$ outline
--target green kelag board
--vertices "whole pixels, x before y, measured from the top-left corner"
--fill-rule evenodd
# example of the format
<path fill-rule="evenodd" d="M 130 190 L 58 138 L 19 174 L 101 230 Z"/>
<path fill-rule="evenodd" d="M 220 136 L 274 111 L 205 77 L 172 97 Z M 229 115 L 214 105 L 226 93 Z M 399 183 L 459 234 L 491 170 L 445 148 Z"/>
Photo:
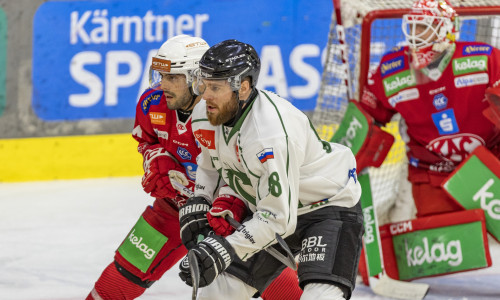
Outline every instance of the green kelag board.
<path fill-rule="evenodd" d="M 7 21 L 6 16 L 2 8 L 0 6 L 0 116 L 2 116 L 6 105 L 6 91 L 5 87 L 6 83 L 6 75 L 7 71 L 6 64 L 7 42 Z"/>
<path fill-rule="evenodd" d="M 478 147 L 460 167 L 444 182 L 443 187 L 448 193 L 452 197 L 466 209 L 474 209 L 479 208 L 483 210 L 486 218 L 486 227 L 489 233 L 493 235 L 498 240 L 500 240 L 500 180 L 498 174 L 500 170 L 500 163 L 494 156 L 482 147 Z M 489 162 L 487 167 L 484 162 Z"/>

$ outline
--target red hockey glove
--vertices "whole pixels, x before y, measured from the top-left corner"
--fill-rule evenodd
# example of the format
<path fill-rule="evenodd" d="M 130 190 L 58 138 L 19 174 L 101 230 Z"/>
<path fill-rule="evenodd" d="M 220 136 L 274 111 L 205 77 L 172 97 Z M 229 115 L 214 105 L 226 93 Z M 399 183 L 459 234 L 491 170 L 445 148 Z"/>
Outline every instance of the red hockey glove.
<path fill-rule="evenodd" d="M 240 222 L 246 217 L 247 213 L 247 208 L 243 201 L 231 195 L 223 194 L 216 198 L 212 204 L 212 207 L 208 213 L 207 211 L 207 219 L 209 224 L 213 229 L 216 234 L 224 237 L 234 232 L 236 230 L 223 218 L 227 215 L 233 217 L 236 221 Z"/>
<path fill-rule="evenodd" d="M 145 192 L 151 194 L 151 196 L 159 198 L 167 198 L 174 199 L 178 195 L 177 190 L 172 185 L 168 174 L 172 169 L 184 173 L 184 168 L 177 163 L 171 155 L 164 148 L 159 145 L 155 145 L 147 148 L 143 153 L 144 160 L 143 167 L 145 172 L 142 178 L 142 185 Z"/>

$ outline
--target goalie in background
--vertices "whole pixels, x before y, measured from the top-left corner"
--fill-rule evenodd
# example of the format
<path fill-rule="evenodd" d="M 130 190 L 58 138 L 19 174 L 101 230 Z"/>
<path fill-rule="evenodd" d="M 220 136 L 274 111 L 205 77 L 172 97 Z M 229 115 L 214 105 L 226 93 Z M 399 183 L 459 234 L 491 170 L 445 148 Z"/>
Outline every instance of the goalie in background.
<path fill-rule="evenodd" d="M 144 157 L 142 184 L 144 191 L 155 198 L 153 205 L 147 207 L 115 253 L 114 260 L 106 267 L 86 300 L 125 300 L 137 298 L 185 255 L 188 250 L 183 246 L 180 235 L 179 210 L 186 202 L 187 194 L 193 191 L 197 168 L 196 159 L 200 151 L 191 129 L 191 116 L 194 106 L 201 100 L 201 96 L 194 95 L 191 85 L 193 81 L 192 71 L 198 67 L 198 62 L 209 46 L 202 38 L 180 35 L 168 39 L 160 48 L 153 58 L 150 73 L 150 87 L 141 95 L 136 108 L 136 117 L 132 137 L 139 142 L 138 150 Z M 296 272 L 288 268 L 263 292 L 262 298 L 267 300 L 292 299 L 299 299 L 301 294 Z M 247 209 L 239 198 L 221 195 L 218 202 L 214 202 L 212 209 L 228 209 L 236 219 L 243 218 Z M 217 234 L 227 234 L 221 230 L 214 229 Z"/>
<path fill-rule="evenodd" d="M 439 185 L 477 146 L 485 146 L 498 158 L 500 154 L 500 110 L 498 98 L 500 94 L 500 51 L 492 46 L 481 42 L 458 42 L 459 21 L 458 16 L 447 0 L 419 0 L 414 3 L 410 13 L 404 16 L 402 27 L 408 46 L 395 48 L 384 56 L 375 72 L 371 74 L 363 92 L 360 102 L 361 107 L 379 123 L 386 124 L 396 112 L 401 115 L 400 133 L 407 146 L 407 154 L 409 162 L 408 178 L 412 185 L 412 192 L 418 217 L 463 210 Z"/>

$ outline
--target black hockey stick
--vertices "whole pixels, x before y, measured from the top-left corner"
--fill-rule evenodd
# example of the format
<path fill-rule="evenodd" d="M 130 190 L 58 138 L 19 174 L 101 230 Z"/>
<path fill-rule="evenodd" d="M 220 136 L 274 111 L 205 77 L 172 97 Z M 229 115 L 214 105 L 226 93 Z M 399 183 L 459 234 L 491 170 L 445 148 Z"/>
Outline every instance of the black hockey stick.
<path fill-rule="evenodd" d="M 275 237 L 277 241 L 279 246 L 285 251 L 287 255 L 286 257 L 276 249 L 272 247 L 268 247 L 263 249 L 286 266 L 294 270 L 297 270 L 297 266 L 294 257 L 291 252 L 291 251 L 286 243 L 280 235 L 276 233 Z M 237 221 L 228 214 L 224 217 L 233 228 L 238 229 L 242 224 Z"/>
<path fill-rule="evenodd" d="M 196 256 L 192 250 L 191 249 L 188 253 L 188 259 L 189 267 L 191 275 L 193 291 L 192 289 L 192 300 L 196 300 L 197 298 L 198 289 L 200 280 L 200 274 L 197 257 Z"/>

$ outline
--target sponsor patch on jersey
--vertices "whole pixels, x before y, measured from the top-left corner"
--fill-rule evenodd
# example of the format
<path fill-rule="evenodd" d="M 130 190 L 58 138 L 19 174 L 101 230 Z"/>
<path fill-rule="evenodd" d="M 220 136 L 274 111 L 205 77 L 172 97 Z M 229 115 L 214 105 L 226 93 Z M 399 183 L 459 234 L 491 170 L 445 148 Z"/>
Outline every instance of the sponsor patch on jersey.
<path fill-rule="evenodd" d="M 188 150 L 182 147 L 178 147 L 177 149 L 177 153 L 182 159 L 186 160 L 190 160 L 192 159 L 192 155 L 190 154 Z"/>
<path fill-rule="evenodd" d="M 274 157 L 273 148 L 271 147 L 269 148 L 264 148 L 263 150 L 256 154 L 257 158 L 259 159 L 261 163 L 265 163 L 268 159 L 273 159 Z"/>
<path fill-rule="evenodd" d="M 395 107 L 398 103 L 406 101 L 418 99 L 419 97 L 419 92 L 417 88 L 412 88 L 410 89 L 404 90 L 393 96 L 388 99 L 389 103 L 392 107 Z"/>
<path fill-rule="evenodd" d="M 488 45 L 466 45 L 468 46 L 464 46 L 462 50 L 462 55 L 470 55 L 485 54 L 490 55 L 492 50 L 492 47 Z"/>
<path fill-rule="evenodd" d="M 396 46 L 392 48 L 385 54 L 389 54 L 398 52 L 404 49 L 403 48 L 402 46 L 401 46 Z"/>
<path fill-rule="evenodd" d="M 477 85 L 487 84 L 489 81 L 489 75 L 486 73 L 480 73 L 476 74 L 468 75 L 457 77 L 454 80 L 455 86 L 456 88 L 460 88 Z"/>
<path fill-rule="evenodd" d="M 166 115 L 165 113 L 155 112 L 151 112 L 149 113 L 150 119 L 152 124 L 163 125 L 167 124 L 166 123 Z"/>
<path fill-rule="evenodd" d="M 193 163 L 187 162 L 183 162 L 185 163 L 181 163 L 184 167 L 187 175 L 189 179 L 194 181 L 196 178 L 197 165 Z"/>
<path fill-rule="evenodd" d="M 477 147 L 481 145 L 485 145 L 484 140 L 480 136 L 473 134 L 467 133 L 463 133 L 450 136 L 440 137 L 430 141 L 426 148 L 431 151 L 438 153 L 442 156 L 452 161 L 457 162 L 461 162 Z M 432 168 L 436 171 L 440 171 L 442 169 L 449 172 L 449 166 L 447 169 L 445 165 L 439 166 L 437 165 Z"/>
<path fill-rule="evenodd" d="M 163 91 L 154 91 L 142 100 L 141 106 L 142 112 L 143 110 L 144 115 L 147 115 L 149 111 L 150 106 L 153 105 L 158 105 L 160 102 L 161 97 L 163 93 Z"/>
<path fill-rule="evenodd" d="M 415 167 L 418 167 L 419 165 L 419 159 L 416 158 L 412 156 L 409 159 L 409 164 Z"/>
<path fill-rule="evenodd" d="M 432 95 L 442 92 L 447 89 L 445 88 L 447 87 L 443 86 L 436 89 L 430 90 L 429 89 L 429 94 Z"/>
<path fill-rule="evenodd" d="M 432 114 L 432 118 L 436 127 L 437 128 L 440 135 L 446 135 L 453 134 L 459 132 L 458 124 L 457 124 L 453 109 L 448 109 L 441 112 L 436 113 Z"/>
<path fill-rule="evenodd" d="M 415 78 L 410 70 L 406 70 L 393 75 L 383 79 L 383 83 L 385 94 L 388 97 L 393 95 L 402 90 L 406 88 L 415 86 L 416 82 Z"/>
<path fill-rule="evenodd" d="M 453 60 L 452 64 L 453 74 L 455 75 L 459 75 L 484 71 L 488 71 L 487 70 L 488 57 L 483 55 L 477 56 L 458 58 Z"/>
<path fill-rule="evenodd" d="M 404 56 L 400 56 L 393 59 L 387 61 L 381 64 L 380 67 L 382 78 L 401 70 L 405 67 Z"/>
<path fill-rule="evenodd" d="M 438 93 L 440 94 L 435 95 L 433 100 L 433 104 L 434 106 L 437 110 L 441 110 L 447 107 L 448 102 L 448 98 L 442 93 Z"/>
<path fill-rule="evenodd" d="M 154 128 L 154 130 L 156 134 L 158 137 L 163 139 L 168 140 L 169 133 L 165 131 L 158 130 L 157 128 Z"/>
<path fill-rule="evenodd" d="M 215 146 L 215 132 L 216 131 L 212 130 L 199 129 L 194 132 L 195 137 L 201 145 L 209 149 L 216 149 Z"/>

